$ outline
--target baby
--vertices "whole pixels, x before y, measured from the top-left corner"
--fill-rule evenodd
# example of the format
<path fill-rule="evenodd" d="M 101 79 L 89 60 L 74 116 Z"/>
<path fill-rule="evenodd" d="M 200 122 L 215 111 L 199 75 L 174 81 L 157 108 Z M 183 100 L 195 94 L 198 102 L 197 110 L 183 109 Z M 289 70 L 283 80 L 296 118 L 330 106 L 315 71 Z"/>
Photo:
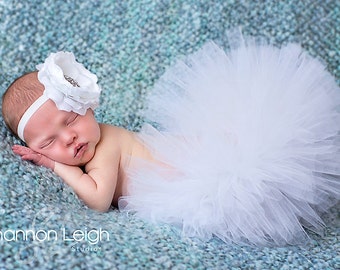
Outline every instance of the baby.
<path fill-rule="evenodd" d="M 112 204 L 116 206 L 119 197 L 126 194 L 126 186 L 127 178 L 123 168 L 129 166 L 130 157 L 152 158 L 145 148 L 136 138 L 134 133 L 118 127 L 97 123 L 92 108 L 82 108 L 83 115 L 77 112 L 58 109 L 55 102 L 46 96 L 45 86 L 37 79 L 45 75 L 43 70 L 40 74 L 35 71 L 24 75 L 13 82 L 3 96 L 2 113 L 8 128 L 25 142 L 28 147 L 17 145 L 13 145 L 13 151 L 24 159 L 32 161 L 36 164 L 50 168 L 64 180 L 89 207 L 101 211 L 107 211 Z M 75 79 L 65 76 L 64 87 L 79 88 L 78 83 Z M 60 53 L 59 57 L 67 57 L 65 53 Z M 81 64 L 73 62 L 76 66 Z M 17 105 L 20 99 L 20 106 Z"/>
<path fill-rule="evenodd" d="M 213 234 L 224 241 L 243 242 L 258 244 L 287 244 L 300 243 L 308 238 L 305 227 L 318 232 L 322 231 L 323 223 L 316 209 L 328 209 L 340 196 L 340 170 L 339 166 L 340 154 L 340 91 L 333 78 L 319 61 L 307 55 L 300 46 L 291 44 L 280 48 L 245 39 L 240 35 L 240 45 L 235 43 L 228 54 L 212 42 L 206 44 L 197 52 L 169 68 L 156 84 L 146 103 L 148 110 L 144 112 L 145 121 L 140 132 L 134 133 L 124 129 L 96 122 L 93 111 L 99 103 L 100 88 L 97 84 L 97 77 L 75 61 L 73 53 L 61 52 L 50 55 L 43 64 L 37 66 L 38 72 L 31 72 L 17 79 L 8 89 L 3 97 L 2 112 L 8 128 L 29 146 L 14 145 L 12 150 L 24 159 L 52 169 L 64 180 L 89 207 L 101 211 L 107 211 L 113 204 L 123 211 L 130 211 L 147 220 L 170 223 L 181 227 L 183 234 L 209 240 Z"/>

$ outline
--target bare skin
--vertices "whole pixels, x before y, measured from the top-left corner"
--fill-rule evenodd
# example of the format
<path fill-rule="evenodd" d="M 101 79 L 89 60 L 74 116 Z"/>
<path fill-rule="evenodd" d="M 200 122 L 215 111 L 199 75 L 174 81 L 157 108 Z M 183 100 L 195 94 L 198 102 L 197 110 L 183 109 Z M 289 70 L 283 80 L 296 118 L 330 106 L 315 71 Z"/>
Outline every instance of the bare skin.
<path fill-rule="evenodd" d="M 13 145 L 13 151 L 25 160 L 29 160 L 38 165 L 50 168 L 64 180 L 66 184 L 72 187 L 81 200 L 91 208 L 104 212 L 108 210 L 111 205 L 116 205 L 120 196 L 127 195 L 127 177 L 124 170 L 129 166 L 131 157 L 137 157 L 149 160 L 153 160 L 151 155 L 137 138 L 134 133 L 118 127 L 97 123 L 91 110 L 88 110 L 84 116 L 71 112 L 59 111 L 50 99 L 33 114 L 28 122 L 24 131 L 24 136 L 28 147 Z"/>

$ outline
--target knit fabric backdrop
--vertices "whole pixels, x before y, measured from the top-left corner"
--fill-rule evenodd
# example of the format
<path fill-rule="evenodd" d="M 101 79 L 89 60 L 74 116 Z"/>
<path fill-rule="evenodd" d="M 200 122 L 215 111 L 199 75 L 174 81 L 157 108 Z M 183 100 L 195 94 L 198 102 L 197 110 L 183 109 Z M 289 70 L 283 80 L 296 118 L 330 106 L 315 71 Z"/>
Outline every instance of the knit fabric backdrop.
<path fill-rule="evenodd" d="M 157 80 L 175 60 L 195 51 L 208 40 L 212 40 L 228 50 L 226 31 L 240 26 L 244 34 L 261 37 L 277 45 L 298 42 L 312 55 L 323 60 L 340 85 L 340 0 L 285 0 L 281 1 L 223 0 L 219 1 L 189 0 L 77 0 L 73 1 L 35 0 L 0 0 L 0 93 L 2 94 L 14 78 L 26 72 L 31 71 L 52 52 L 63 50 L 72 51 L 80 62 L 97 75 L 102 88 L 101 105 L 96 111 L 98 121 L 120 126 L 137 131 L 143 121 L 142 112 L 146 95 Z M 305 245 L 280 247 L 254 247 L 226 244 L 215 238 L 206 243 L 195 239 L 182 238 L 176 228 L 165 224 L 151 224 L 132 216 L 127 216 L 113 209 L 106 213 L 98 213 L 87 208 L 64 182 L 50 170 L 22 161 L 12 153 L 11 146 L 19 141 L 12 136 L 1 119 L 0 134 L 0 269 L 212 269 L 339 269 L 339 205 L 334 207 L 323 217 L 327 226 L 322 237 L 310 232 L 311 241 Z M 36 233 L 35 240 L 29 230 Z M 76 237 L 72 238 L 71 234 L 76 231 Z"/>

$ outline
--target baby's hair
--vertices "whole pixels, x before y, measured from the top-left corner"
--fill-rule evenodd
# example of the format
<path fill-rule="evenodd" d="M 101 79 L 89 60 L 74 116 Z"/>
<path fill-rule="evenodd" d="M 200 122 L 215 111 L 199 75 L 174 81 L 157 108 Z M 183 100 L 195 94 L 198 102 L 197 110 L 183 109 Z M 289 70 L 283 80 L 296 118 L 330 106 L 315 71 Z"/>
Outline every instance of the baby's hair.
<path fill-rule="evenodd" d="M 37 98 L 41 96 L 44 90 L 44 86 L 40 83 L 37 77 L 37 71 L 33 71 L 25 74 L 16 79 L 8 88 L 5 92 L 2 97 L 2 114 L 5 122 L 7 126 L 13 134 L 17 136 L 17 128 L 20 120 L 25 111 L 30 107 Z"/>

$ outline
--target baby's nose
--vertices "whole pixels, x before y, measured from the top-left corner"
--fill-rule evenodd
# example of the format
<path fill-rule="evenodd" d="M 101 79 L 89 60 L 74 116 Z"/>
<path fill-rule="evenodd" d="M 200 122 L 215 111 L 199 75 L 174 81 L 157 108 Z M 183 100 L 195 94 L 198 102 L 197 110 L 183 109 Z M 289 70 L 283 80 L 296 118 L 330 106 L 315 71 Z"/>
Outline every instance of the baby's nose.
<path fill-rule="evenodd" d="M 72 144 L 73 144 L 77 137 L 76 133 L 70 130 L 66 130 L 68 131 L 65 131 L 63 135 L 65 144 L 68 146 Z"/>

